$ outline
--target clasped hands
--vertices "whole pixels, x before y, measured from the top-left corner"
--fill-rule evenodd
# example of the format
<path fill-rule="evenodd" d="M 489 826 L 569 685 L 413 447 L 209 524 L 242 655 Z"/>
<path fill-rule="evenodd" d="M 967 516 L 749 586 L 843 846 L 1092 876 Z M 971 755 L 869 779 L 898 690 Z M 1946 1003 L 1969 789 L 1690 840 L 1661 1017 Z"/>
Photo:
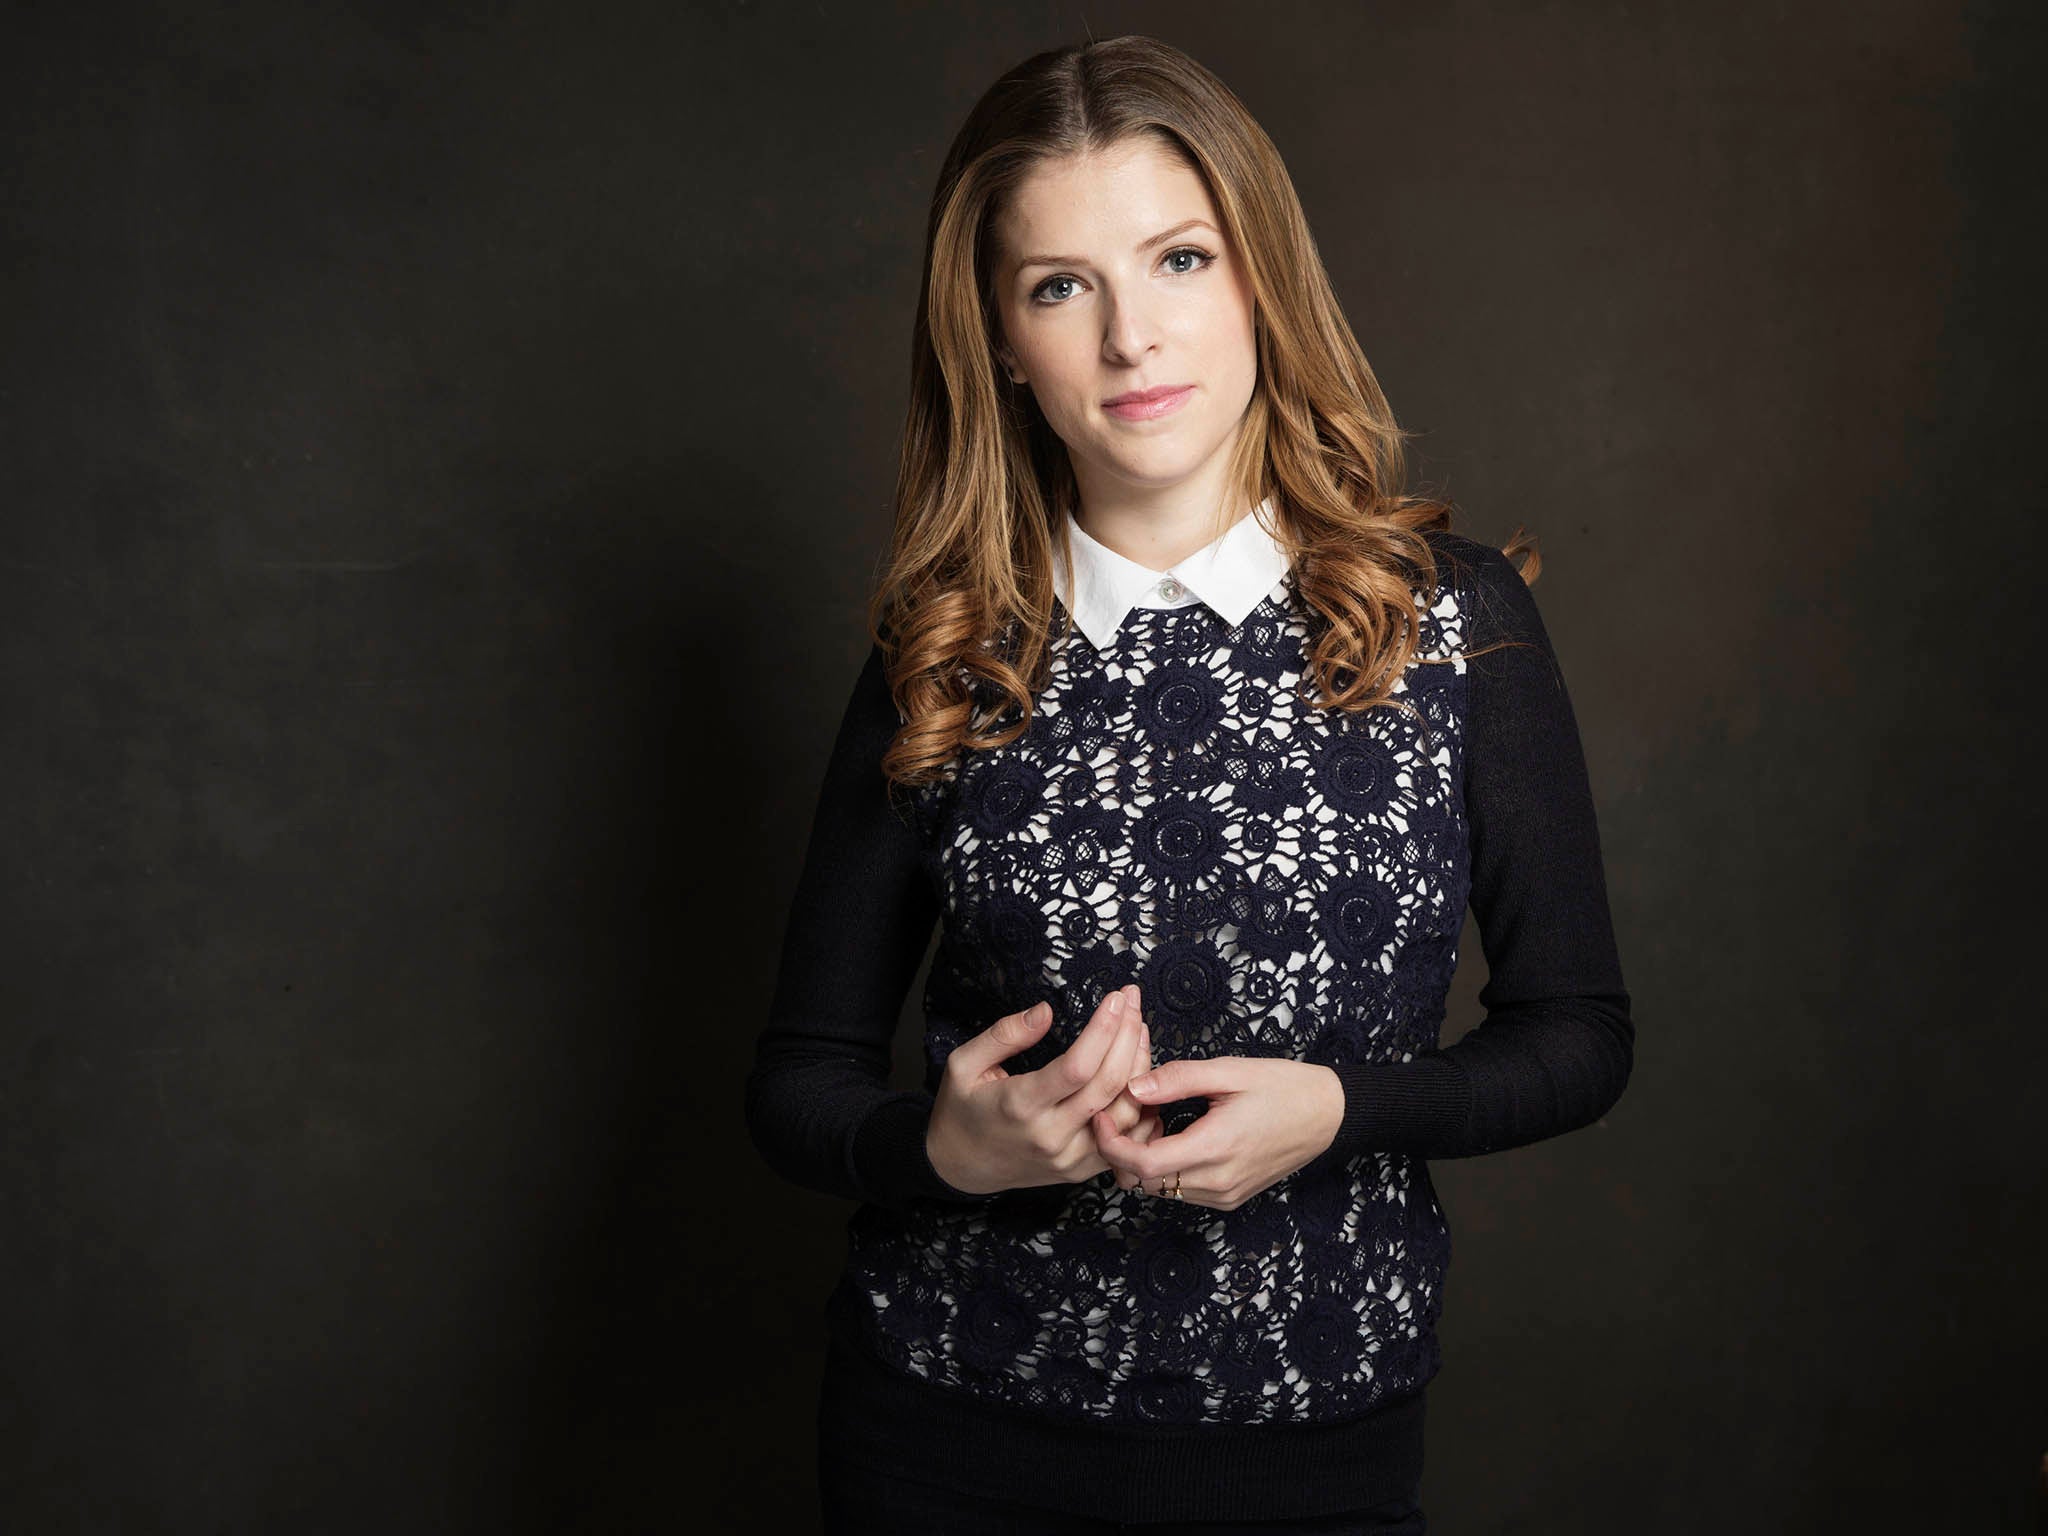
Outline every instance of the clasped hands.
<path fill-rule="evenodd" d="M 1139 987 L 1131 983 L 1104 996 L 1069 1049 L 1036 1071 L 1012 1074 L 1000 1064 L 1041 1038 L 1053 1015 L 1046 1002 L 1002 1018 L 951 1051 L 936 1097 L 925 1145 L 934 1170 L 950 1185 L 968 1195 L 1090 1179 L 1112 1168 L 1118 1188 L 1155 1191 L 1179 1178 L 1180 1199 L 1224 1210 L 1235 1208 L 1310 1162 L 1333 1143 L 1345 1109 L 1342 1082 L 1329 1067 L 1290 1059 L 1235 1056 L 1181 1059 L 1154 1065 Z M 1209 1109 L 1179 1133 L 1166 1136 L 1157 1106 L 1193 1097 L 1207 1097 Z"/>

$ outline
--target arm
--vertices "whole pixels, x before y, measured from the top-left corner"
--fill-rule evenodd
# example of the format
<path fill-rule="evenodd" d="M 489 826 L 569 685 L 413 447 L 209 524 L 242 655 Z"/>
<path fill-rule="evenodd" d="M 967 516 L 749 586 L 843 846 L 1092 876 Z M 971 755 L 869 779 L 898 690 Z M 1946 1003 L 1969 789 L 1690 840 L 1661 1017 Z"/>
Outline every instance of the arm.
<path fill-rule="evenodd" d="M 903 1210 L 917 1197 L 973 1204 L 987 1198 L 953 1189 L 933 1169 L 925 1148 L 933 1098 L 926 1090 L 893 1090 L 888 1086 L 895 1021 L 938 919 L 938 901 L 920 862 L 919 844 L 908 808 L 892 801 L 879 762 L 899 723 L 878 647 L 871 646 L 840 725 L 824 776 L 803 865 L 789 914 L 768 1016 L 746 1084 L 745 1109 L 750 1136 L 764 1161 L 785 1178 L 805 1188 Z"/>
<path fill-rule="evenodd" d="M 1499 640 L 1528 641 L 1469 658 L 1464 797 L 1471 852 L 1471 899 L 1490 976 L 1478 995 L 1486 1016 L 1459 1041 L 1404 1062 L 1336 1065 L 1346 1106 L 1336 1139 L 1317 1164 L 1373 1148 L 1440 1158 L 1472 1156 L 1532 1143 L 1591 1124 L 1618 1101 L 1632 1069 L 1634 1030 L 1612 929 L 1591 792 L 1574 715 L 1550 640 L 1527 584 L 1502 552 L 1461 540 L 1461 605 L 1468 615 L 1467 644 L 1478 649 Z"/>

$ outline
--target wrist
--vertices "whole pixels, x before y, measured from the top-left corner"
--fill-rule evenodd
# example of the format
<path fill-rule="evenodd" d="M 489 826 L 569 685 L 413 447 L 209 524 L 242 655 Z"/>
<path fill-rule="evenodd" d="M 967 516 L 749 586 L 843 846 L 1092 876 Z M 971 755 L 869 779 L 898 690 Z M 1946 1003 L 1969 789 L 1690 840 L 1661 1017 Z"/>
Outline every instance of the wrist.
<path fill-rule="evenodd" d="M 925 1158 L 932 1172 L 938 1180 L 959 1195 L 968 1196 L 977 1193 L 963 1186 L 956 1177 L 957 1171 L 950 1162 L 950 1151 L 943 1143 L 938 1133 L 938 1123 L 935 1119 L 928 1127 L 925 1138 Z"/>

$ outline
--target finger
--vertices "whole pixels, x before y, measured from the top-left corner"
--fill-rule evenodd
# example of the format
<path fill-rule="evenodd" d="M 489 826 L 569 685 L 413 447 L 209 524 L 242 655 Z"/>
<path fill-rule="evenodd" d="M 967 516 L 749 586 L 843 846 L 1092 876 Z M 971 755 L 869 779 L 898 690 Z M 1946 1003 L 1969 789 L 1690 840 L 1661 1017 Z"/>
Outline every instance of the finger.
<path fill-rule="evenodd" d="M 1138 1040 L 1129 1072 L 1122 1086 L 1124 1090 L 1120 1097 L 1120 1104 L 1131 1106 L 1142 1112 L 1144 1107 L 1129 1091 L 1129 1081 L 1148 1072 L 1153 1065 L 1153 1059 L 1148 1017 L 1141 1011 L 1139 1018 Z M 1123 1121 L 1126 1125 L 1135 1122 Z"/>
<path fill-rule="evenodd" d="M 1128 1082 L 1149 1067 L 1149 1024 L 1140 1013 L 1137 1030 L 1130 1033 L 1130 1048 L 1113 1083 L 1113 1096 L 1106 1109 L 1121 1130 L 1128 1132 L 1144 1117 L 1145 1109 L 1127 1089 Z"/>
<path fill-rule="evenodd" d="M 1163 1131 L 1163 1122 L 1160 1116 L 1151 1111 L 1139 1110 L 1137 1124 L 1127 1132 L 1131 1139 L 1142 1144 L 1148 1142 Z M 1137 1185 L 1137 1176 L 1111 1164 L 1117 1186 L 1128 1191 Z"/>
<path fill-rule="evenodd" d="M 1149 1046 L 1149 1024 L 1142 1009 L 1134 1009 L 1136 1027 L 1131 1033 L 1128 1055 L 1114 1081 L 1115 1094 L 1135 1104 L 1124 1091 L 1132 1078 L 1145 1072 L 1150 1067 Z"/>
<path fill-rule="evenodd" d="M 1135 1128 L 1129 1133 L 1132 1140 L 1144 1144 L 1164 1133 L 1164 1123 L 1160 1116 L 1150 1111 L 1143 1111 Z M 1137 1175 L 1111 1164 L 1115 1179 L 1120 1187 L 1128 1190 L 1136 1187 L 1139 1181 Z"/>
<path fill-rule="evenodd" d="M 1077 1131 L 1085 1132 L 1090 1116 L 1112 1104 L 1121 1093 L 1131 1074 L 1139 1025 L 1136 1013 L 1125 1012 L 1118 1033 L 1105 1054 L 1097 1072 L 1078 1090 L 1064 1101 L 1063 1107 L 1071 1116 L 1071 1122 Z"/>
<path fill-rule="evenodd" d="M 1049 1001 L 1041 1000 L 1027 1009 L 1001 1017 L 987 1028 L 970 1037 L 954 1049 L 948 1063 L 971 1081 L 976 1081 L 991 1068 L 1039 1040 L 1054 1017 Z"/>
<path fill-rule="evenodd" d="M 1024 1098 L 1025 1108 L 1035 1112 L 1060 1103 L 1086 1088 L 1102 1067 L 1118 1037 L 1126 1015 L 1134 1002 L 1135 986 L 1128 986 L 1108 992 L 1099 1002 L 1073 1043 L 1032 1077 Z"/>
<path fill-rule="evenodd" d="M 1110 1116 L 1099 1113 L 1095 1118 L 1098 1147 L 1105 1160 L 1118 1169 L 1149 1180 L 1178 1173 L 1188 1178 L 1221 1161 L 1225 1150 L 1219 1138 L 1225 1133 L 1217 1129 L 1210 1114 L 1199 1116 L 1187 1129 L 1171 1135 L 1155 1136 L 1143 1142 L 1119 1130 Z"/>
<path fill-rule="evenodd" d="M 1189 1098 L 1238 1091 L 1246 1086 L 1246 1063 L 1255 1059 L 1238 1056 L 1208 1058 L 1181 1058 L 1160 1064 L 1130 1084 L 1130 1090 L 1141 1103 L 1166 1104 Z"/>

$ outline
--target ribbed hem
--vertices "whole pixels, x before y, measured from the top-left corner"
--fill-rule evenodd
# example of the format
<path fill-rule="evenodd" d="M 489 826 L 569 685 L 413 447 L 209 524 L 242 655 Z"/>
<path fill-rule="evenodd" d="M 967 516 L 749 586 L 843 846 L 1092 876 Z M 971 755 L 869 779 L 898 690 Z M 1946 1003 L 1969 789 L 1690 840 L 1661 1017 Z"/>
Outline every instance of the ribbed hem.
<path fill-rule="evenodd" d="M 1353 1420 L 1321 1425 L 1223 1425 L 1155 1426 L 1069 1422 L 1013 1411 L 894 1371 L 834 1328 L 829 1336 L 817 1418 L 820 1454 L 980 1496 L 1019 1499 L 1080 1516 L 1119 1521 L 1290 1519 L 1325 1514 L 1419 1495 L 1423 1468 L 1425 1402 L 1422 1387 Z M 1434 1334 L 1427 1336 L 1428 1380 L 1438 1361 Z"/>
<path fill-rule="evenodd" d="M 1380 1151 L 1437 1157 L 1463 1141 L 1473 1097 L 1470 1077 L 1460 1062 L 1440 1054 L 1430 1054 L 1409 1061 L 1331 1064 L 1344 1090 L 1344 1114 L 1332 1145 L 1308 1166 L 1314 1172 L 1363 1152 Z"/>

